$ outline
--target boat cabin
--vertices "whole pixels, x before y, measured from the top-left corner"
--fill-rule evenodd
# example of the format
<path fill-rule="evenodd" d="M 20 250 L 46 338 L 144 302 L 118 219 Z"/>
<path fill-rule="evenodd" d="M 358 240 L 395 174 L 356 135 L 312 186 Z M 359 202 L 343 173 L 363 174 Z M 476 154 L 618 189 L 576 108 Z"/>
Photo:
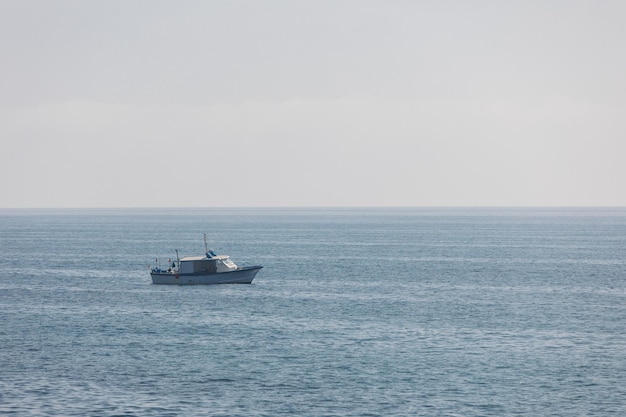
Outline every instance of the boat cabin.
<path fill-rule="evenodd" d="M 208 274 L 232 271 L 237 269 L 237 265 L 226 255 L 215 255 L 211 252 L 206 254 L 208 256 L 194 257 L 187 257 L 180 259 L 180 263 L 178 272 L 182 274 Z"/>

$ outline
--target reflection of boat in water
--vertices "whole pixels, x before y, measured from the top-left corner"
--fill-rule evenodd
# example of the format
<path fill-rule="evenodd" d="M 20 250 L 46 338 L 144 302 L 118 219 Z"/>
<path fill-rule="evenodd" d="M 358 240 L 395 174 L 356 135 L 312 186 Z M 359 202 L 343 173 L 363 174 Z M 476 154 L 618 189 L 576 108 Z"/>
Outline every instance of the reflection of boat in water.
<path fill-rule="evenodd" d="M 162 269 L 157 266 L 151 269 L 152 284 L 186 285 L 196 285 L 219 284 L 235 283 L 250 284 L 256 275 L 263 267 L 259 265 L 255 266 L 247 266 L 239 267 L 226 255 L 218 255 L 212 250 L 206 249 L 206 256 L 186 257 L 175 261 L 166 269 Z M 206 235 L 205 237 L 205 249 L 206 247 Z"/>

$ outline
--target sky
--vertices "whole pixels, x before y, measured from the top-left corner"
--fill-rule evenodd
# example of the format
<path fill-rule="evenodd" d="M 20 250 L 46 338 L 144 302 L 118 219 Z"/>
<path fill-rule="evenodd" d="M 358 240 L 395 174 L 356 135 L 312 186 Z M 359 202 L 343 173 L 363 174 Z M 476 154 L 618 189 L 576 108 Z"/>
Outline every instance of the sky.
<path fill-rule="evenodd" d="M 0 208 L 164 207 L 626 206 L 626 2 L 618 0 L 431 1 L 427 0 L 203 1 L 176 0 L 0 1 L 0 138 L 3 157 L 0 166 Z"/>

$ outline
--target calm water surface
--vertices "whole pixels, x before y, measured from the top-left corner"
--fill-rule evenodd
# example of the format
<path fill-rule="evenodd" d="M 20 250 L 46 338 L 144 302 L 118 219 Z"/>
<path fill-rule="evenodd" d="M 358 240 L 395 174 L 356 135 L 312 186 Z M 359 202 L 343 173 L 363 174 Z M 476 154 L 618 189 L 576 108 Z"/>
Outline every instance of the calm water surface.
<path fill-rule="evenodd" d="M 626 416 L 626 209 L 218 209 L 210 210 L 2 210 L 0 218 L 0 415 L 130 416 L 362 416 L 366 415 L 449 416 Z M 182 256 L 203 254 L 202 233 L 206 232 L 215 251 L 231 255 L 235 262 L 266 265 L 252 285 L 179 287 L 151 285 L 148 268 L 157 256 L 164 262 L 179 250 Z"/>

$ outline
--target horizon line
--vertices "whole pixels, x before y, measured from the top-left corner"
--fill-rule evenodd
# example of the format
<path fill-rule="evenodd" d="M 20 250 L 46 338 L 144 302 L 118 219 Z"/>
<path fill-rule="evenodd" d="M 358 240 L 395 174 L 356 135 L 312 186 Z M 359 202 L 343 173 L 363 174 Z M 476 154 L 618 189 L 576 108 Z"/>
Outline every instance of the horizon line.
<path fill-rule="evenodd" d="M 575 208 L 581 209 L 600 208 L 626 208 L 626 205 L 335 205 L 323 205 L 318 206 L 310 205 L 292 205 L 258 206 L 249 205 L 243 206 L 234 206 L 109 206 L 79 206 L 75 207 L 69 206 L 53 206 L 47 207 L 43 206 L 21 207 L 0 207 L 0 210 L 113 210 L 181 210 L 220 209 L 320 209 L 456 209 L 547 209 L 552 208 L 556 209 Z"/>

